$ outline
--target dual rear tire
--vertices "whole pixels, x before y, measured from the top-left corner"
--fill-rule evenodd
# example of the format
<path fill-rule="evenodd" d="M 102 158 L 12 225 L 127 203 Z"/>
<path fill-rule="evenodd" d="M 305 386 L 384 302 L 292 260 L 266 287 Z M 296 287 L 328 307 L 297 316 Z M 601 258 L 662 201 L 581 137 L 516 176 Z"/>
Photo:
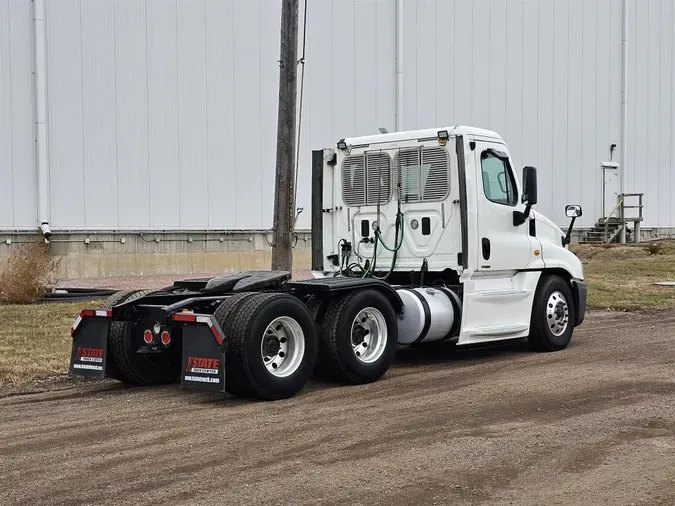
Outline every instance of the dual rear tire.
<path fill-rule="evenodd" d="M 214 314 L 228 341 L 225 358 L 226 390 L 233 395 L 270 400 L 277 400 L 291 397 L 303 388 L 310 378 L 316 362 L 318 347 L 315 325 L 308 308 L 296 297 L 281 293 L 252 293 L 232 296 L 221 304 Z"/>
<path fill-rule="evenodd" d="M 384 295 L 376 290 L 366 289 L 325 299 L 313 298 L 306 304 L 294 296 L 283 293 L 245 293 L 233 295 L 222 302 L 213 315 L 227 339 L 225 388 L 230 393 L 238 396 L 270 400 L 289 398 L 302 389 L 315 371 L 320 379 L 350 384 L 370 383 L 382 377 L 393 363 L 398 339 L 396 315 L 391 304 Z M 119 380 L 136 385 L 155 385 L 175 382 L 181 375 L 181 345 L 177 342 L 169 349 L 152 357 L 137 353 L 138 344 L 133 341 L 131 323 L 113 321 L 109 337 L 109 350 Z M 109 309 L 118 304 L 140 298 L 148 292 L 132 291 L 118 293 L 110 297 L 102 308 Z"/>
<path fill-rule="evenodd" d="M 226 354 L 226 390 L 234 395 L 271 400 L 287 398 L 296 394 L 309 380 L 316 362 L 318 344 L 314 321 L 307 308 L 300 300 L 288 294 L 252 292 L 232 295 L 219 305 L 214 315 L 228 340 L 228 350 Z M 140 344 L 134 338 L 132 324 L 128 322 L 112 322 L 108 341 L 113 377 L 129 384 L 146 386 L 173 383 L 181 376 L 181 343 L 177 341 L 167 350 L 151 355 L 136 353 Z M 110 309 L 119 304 L 133 301 L 146 295 L 149 291 L 125 291 L 114 294 L 102 305 L 101 309 Z"/>
<path fill-rule="evenodd" d="M 138 354 L 137 350 L 140 343 L 134 337 L 131 322 L 111 322 L 108 343 L 108 349 L 112 363 L 112 375 L 124 382 L 132 385 L 145 386 L 167 384 L 175 382 L 181 374 L 181 342 L 175 341 L 174 346 L 158 354 Z M 109 296 L 100 309 L 110 309 L 119 304 L 139 299 L 151 292 L 151 290 L 142 291 L 134 290 L 130 291 L 121 291 Z"/>
<path fill-rule="evenodd" d="M 394 361 L 398 337 L 398 329 L 395 312 L 390 302 L 381 292 L 371 289 L 364 289 L 335 297 L 325 302 L 325 309 L 318 314 L 317 325 L 319 329 L 319 356 L 316 368 L 317 377 L 324 380 L 352 384 L 370 383 L 379 379 L 385 374 Z"/>
<path fill-rule="evenodd" d="M 370 383 L 382 377 L 393 363 L 398 339 L 396 315 L 390 302 L 377 290 L 364 290 L 328 299 L 313 297 L 305 304 L 294 296 L 280 293 L 235 295 L 223 302 L 214 315 L 228 340 L 225 362 L 226 368 L 226 391 L 237 396 L 271 400 L 290 398 L 302 389 L 314 373 L 319 379 L 350 384 Z"/>

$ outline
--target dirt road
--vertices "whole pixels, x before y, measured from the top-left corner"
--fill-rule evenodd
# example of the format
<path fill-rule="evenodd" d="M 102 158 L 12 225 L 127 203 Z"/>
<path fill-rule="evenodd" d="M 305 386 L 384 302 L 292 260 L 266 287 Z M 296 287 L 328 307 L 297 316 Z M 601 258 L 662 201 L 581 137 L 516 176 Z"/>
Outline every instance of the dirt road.
<path fill-rule="evenodd" d="M 630 505 L 675 504 L 675 312 L 650 316 L 593 314 L 577 332 L 569 350 L 552 354 L 534 354 L 523 344 L 500 349 L 430 355 L 406 350 L 383 380 L 367 386 L 342 387 L 313 384 L 293 399 L 274 403 L 254 403 L 181 390 L 177 387 L 131 389 L 112 384 L 0 399 L 0 504 L 149 504 L 214 505 L 293 504 L 389 505 L 398 504 Z"/>

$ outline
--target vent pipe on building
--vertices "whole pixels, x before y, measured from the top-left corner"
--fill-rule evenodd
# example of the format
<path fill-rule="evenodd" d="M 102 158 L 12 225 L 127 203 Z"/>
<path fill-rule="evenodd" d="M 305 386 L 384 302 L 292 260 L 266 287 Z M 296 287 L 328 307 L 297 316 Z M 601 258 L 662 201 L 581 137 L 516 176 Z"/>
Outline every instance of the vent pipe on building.
<path fill-rule="evenodd" d="M 397 0 L 396 7 L 396 66 L 395 70 L 396 74 L 396 94 L 395 119 L 396 131 L 402 131 L 404 127 L 403 124 L 403 26 L 403 10 L 404 0 Z"/>
<path fill-rule="evenodd" d="M 45 224 L 49 229 L 50 216 L 48 150 L 47 127 L 47 99 L 46 76 L 47 69 L 46 56 L 45 0 L 33 0 L 33 36 L 34 94 L 35 112 L 34 116 L 35 128 L 35 162 L 37 178 L 37 203 L 38 225 L 44 233 Z"/>
<path fill-rule="evenodd" d="M 620 180 L 620 190 L 621 194 L 626 194 L 627 162 L 627 136 L 628 114 L 628 102 L 627 98 L 628 88 L 628 26 L 628 0 L 622 0 L 622 60 L 621 109 L 621 151 Z M 626 232 L 625 227 L 621 227 L 619 240 L 621 244 L 626 242 Z"/>

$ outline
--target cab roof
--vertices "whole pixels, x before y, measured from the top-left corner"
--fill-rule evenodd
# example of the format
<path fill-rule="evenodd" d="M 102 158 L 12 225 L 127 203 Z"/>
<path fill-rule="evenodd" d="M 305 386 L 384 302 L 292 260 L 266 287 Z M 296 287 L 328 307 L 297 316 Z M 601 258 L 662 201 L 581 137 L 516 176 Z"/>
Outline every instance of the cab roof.
<path fill-rule="evenodd" d="M 471 135 L 485 137 L 502 140 L 501 136 L 494 131 L 468 126 L 457 125 L 455 126 L 445 126 L 425 129 L 404 131 L 347 138 L 344 139 L 347 145 L 354 146 L 381 143 L 386 143 L 436 137 L 439 131 L 447 130 L 449 136 L 464 135 Z"/>

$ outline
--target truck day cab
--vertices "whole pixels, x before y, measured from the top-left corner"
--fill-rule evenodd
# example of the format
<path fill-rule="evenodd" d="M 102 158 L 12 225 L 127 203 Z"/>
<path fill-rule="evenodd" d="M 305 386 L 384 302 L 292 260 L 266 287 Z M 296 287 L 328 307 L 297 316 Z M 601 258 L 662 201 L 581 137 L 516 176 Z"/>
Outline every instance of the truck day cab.
<path fill-rule="evenodd" d="M 288 272 L 261 271 L 178 281 L 162 290 L 118 292 L 99 309 L 83 310 L 74 325 L 70 374 L 111 378 L 143 386 L 180 380 L 183 387 L 271 400 L 294 396 L 312 375 L 353 385 L 381 379 L 392 364 L 397 346 L 445 343 L 461 346 L 527 338 L 536 351 L 558 351 L 569 345 L 574 329 L 585 319 L 586 293 L 581 262 L 567 248 L 574 219 L 582 214 L 580 206 L 567 206 L 566 214 L 573 219 L 567 234 L 531 207 L 537 203 L 536 169 L 526 166 L 518 178 L 506 144 L 495 132 L 469 127 L 457 126 L 343 139 L 333 148 L 313 151 L 312 216 L 313 279 L 292 282 Z M 96 364 L 77 349 L 98 349 Z"/>

